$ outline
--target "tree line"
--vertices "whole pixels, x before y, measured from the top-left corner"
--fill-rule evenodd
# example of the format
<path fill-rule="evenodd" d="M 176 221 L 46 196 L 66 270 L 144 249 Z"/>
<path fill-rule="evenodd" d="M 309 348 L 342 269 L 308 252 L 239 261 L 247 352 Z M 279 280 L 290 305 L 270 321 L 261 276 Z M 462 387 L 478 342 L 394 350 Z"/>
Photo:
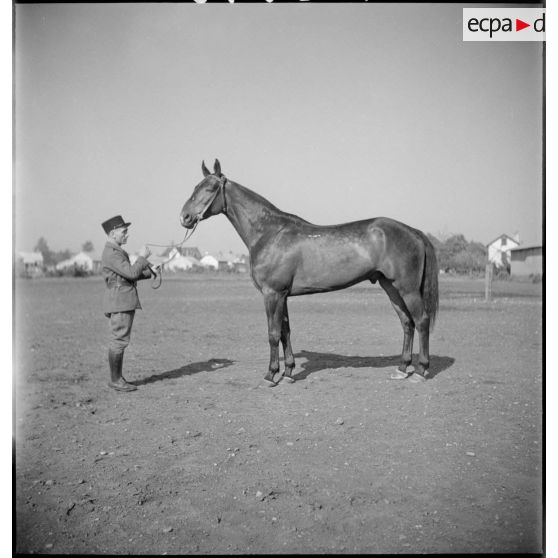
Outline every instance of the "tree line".
<path fill-rule="evenodd" d="M 439 240 L 431 234 L 427 234 L 436 251 L 439 268 L 446 273 L 467 274 L 471 274 L 484 273 L 486 265 L 488 262 L 488 255 L 486 246 L 479 242 L 473 241 L 467 241 L 463 234 L 453 234 L 443 241 Z"/>
<path fill-rule="evenodd" d="M 40 252 L 43 257 L 43 264 L 45 267 L 54 266 L 59 263 L 72 257 L 73 253 L 69 250 L 55 251 L 51 250 L 46 239 L 42 236 L 37 242 L 34 248 L 34 252 Z M 89 253 L 94 251 L 94 247 L 92 241 L 86 241 L 82 246 L 81 250 L 84 252 Z"/>

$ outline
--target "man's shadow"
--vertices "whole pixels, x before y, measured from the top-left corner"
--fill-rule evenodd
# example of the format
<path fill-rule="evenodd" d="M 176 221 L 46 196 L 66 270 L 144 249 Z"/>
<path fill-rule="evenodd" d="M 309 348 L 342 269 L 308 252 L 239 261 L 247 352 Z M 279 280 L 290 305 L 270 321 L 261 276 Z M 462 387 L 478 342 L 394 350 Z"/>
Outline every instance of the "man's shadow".
<path fill-rule="evenodd" d="M 207 361 L 188 364 L 179 368 L 158 374 L 155 374 L 140 380 L 130 381 L 129 383 L 139 386 L 171 379 L 177 379 L 182 377 L 189 376 L 202 372 L 206 372 L 218 370 L 225 368 L 234 364 L 236 362 L 228 359 L 211 358 Z"/>
<path fill-rule="evenodd" d="M 307 378 L 311 374 L 327 369 L 346 368 L 396 368 L 401 363 L 401 355 L 371 357 L 349 356 L 330 353 L 322 353 L 303 350 L 293 356 L 296 358 L 305 358 L 307 362 L 304 362 L 300 365 L 301 371 L 293 375 L 294 379 L 298 380 Z M 430 362 L 428 379 L 432 379 L 437 375 L 451 367 L 455 361 L 453 357 L 430 355 Z M 416 367 L 416 354 L 412 364 Z"/>

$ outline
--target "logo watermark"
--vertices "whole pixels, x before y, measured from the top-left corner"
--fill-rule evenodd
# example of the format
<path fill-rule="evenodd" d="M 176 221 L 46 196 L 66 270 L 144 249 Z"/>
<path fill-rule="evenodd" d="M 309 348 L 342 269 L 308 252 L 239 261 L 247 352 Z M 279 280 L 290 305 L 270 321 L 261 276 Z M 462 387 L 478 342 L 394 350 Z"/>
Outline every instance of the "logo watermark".
<path fill-rule="evenodd" d="M 545 41 L 545 8 L 463 8 L 463 41 Z"/>

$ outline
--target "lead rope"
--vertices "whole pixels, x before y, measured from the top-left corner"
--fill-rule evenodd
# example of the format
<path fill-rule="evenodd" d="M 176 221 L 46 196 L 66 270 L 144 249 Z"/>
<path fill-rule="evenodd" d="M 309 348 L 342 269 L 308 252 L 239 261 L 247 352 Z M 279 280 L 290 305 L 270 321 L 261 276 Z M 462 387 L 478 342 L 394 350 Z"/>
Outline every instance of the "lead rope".
<path fill-rule="evenodd" d="M 192 235 L 208 209 L 214 201 L 219 193 L 221 192 L 223 197 L 223 209 L 226 214 L 226 201 L 224 191 L 224 187 L 227 180 L 223 174 L 219 188 L 202 210 L 197 216 L 194 225 L 190 231 L 186 231 L 185 235 L 182 241 L 177 244 L 173 243 L 169 244 L 160 244 L 148 243 L 146 246 L 169 248 L 176 248 L 177 250 L 171 257 L 156 266 L 161 268 L 160 269 L 158 274 L 153 267 L 149 264 L 149 268 L 154 277 L 151 284 L 151 289 L 158 289 L 162 283 L 162 276 L 164 265 L 168 263 L 179 253 L 178 248 L 182 247 Z"/>
<path fill-rule="evenodd" d="M 156 267 L 159 267 L 159 273 L 156 272 L 153 266 L 149 265 L 149 269 L 153 275 L 151 286 L 152 289 L 157 289 L 161 286 L 162 282 L 162 277 L 164 265 L 168 263 L 179 253 L 178 249 L 191 237 L 201 219 L 199 217 L 195 223 L 193 227 L 190 231 L 186 231 L 185 235 L 182 241 L 178 244 L 173 243 L 165 245 L 159 244 L 150 243 L 146 244 L 148 246 L 170 248 L 175 248 L 178 250 L 166 260 L 157 265 Z"/>

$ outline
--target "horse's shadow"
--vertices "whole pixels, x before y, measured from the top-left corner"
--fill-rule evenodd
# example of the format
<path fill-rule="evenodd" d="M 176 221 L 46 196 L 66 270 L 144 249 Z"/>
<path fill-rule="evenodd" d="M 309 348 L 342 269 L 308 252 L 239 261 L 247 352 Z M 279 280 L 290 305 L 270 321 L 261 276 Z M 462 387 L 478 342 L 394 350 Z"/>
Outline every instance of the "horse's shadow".
<path fill-rule="evenodd" d="M 294 355 L 297 358 L 305 358 L 307 362 L 304 362 L 300 365 L 301 371 L 293 375 L 293 378 L 299 380 L 307 378 L 309 375 L 326 369 L 347 368 L 387 368 L 391 367 L 395 368 L 401 363 L 401 355 L 371 357 L 349 356 L 330 353 L 322 353 L 304 350 Z M 453 357 L 431 355 L 427 378 L 432 379 L 437 375 L 451 367 L 455 361 Z"/>
<path fill-rule="evenodd" d="M 212 358 L 207 361 L 192 363 L 173 370 L 168 371 L 158 374 L 154 374 L 141 380 L 131 381 L 129 383 L 139 386 L 171 379 L 177 379 L 182 377 L 189 376 L 202 372 L 214 371 L 218 369 L 222 369 L 232 365 L 236 362 L 230 359 Z"/>

